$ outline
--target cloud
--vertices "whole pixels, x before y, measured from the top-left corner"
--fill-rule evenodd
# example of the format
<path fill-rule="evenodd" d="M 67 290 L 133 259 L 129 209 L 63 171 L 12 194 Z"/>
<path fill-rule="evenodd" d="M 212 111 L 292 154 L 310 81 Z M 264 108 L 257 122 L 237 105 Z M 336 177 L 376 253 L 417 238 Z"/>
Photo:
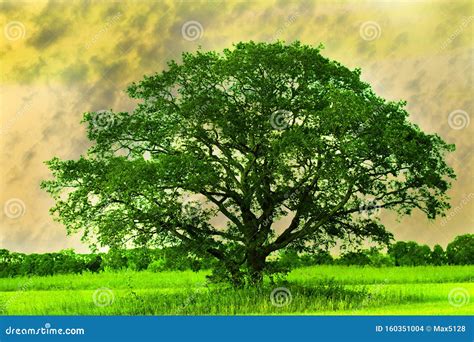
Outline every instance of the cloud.
<path fill-rule="evenodd" d="M 54 44 L 58 42 L 61 38 L 67 34 L 68 24 L 65 22 L 58 21 L 55 19 L 46 24 L 44 24 L 39 33 L 29 39 L 28 43 L 32 45 L 35 49 L 41 50 L 45 49 Z"/>
<path fill-rule="evenodd" d="M 61 77 L 63 81 L 67 84 L 75 84 L 83 82 L 87 80 L 89 70 L 89 66 L 85 63 L 81 62 L 77 62 L 73 64 L 71 64 L 67 67 L 61 72 Z"/>
<path fill-rule="evenodd" d="M 229 2 L 225 1 L 191 2 L 160 1 L 154 2 L 99 2 L 85 1 L 65 3 L 55 1 L 41 2 L 34 5 L 18 2 L 0 2 L 0 22 L 21 21 L 26 29 L 25 39 L 16 41 L 0 40 L 2 103 L 2 127 L 0 163 L 8 166 L 0 171 L 1 203 L 12 197 L 24 199 L 29 212 L 20 222 L 2 221 L 0 229 L 9 232 L 1 247 L 29 251 L 56 250 L 69 247 L 83 247 L 78 240 L 67 238 L 61 225 L 52 221 L 47 211 L 53 202 L 37 185 L 50 175 L 43 162 L 55 156 L 71 160 L 84 153 L 89 146 L 81 120 L 83 112 L 107 109 L 130 110 L 135 104 L 123 93 L 128 84 L 165 67 L 168 60 L 178 59 L 183 51 L 195 51 L 199 45 L 205 50 L 222 49 L 242 40 L 297 39 L 308 44 L 325 44 L 324 55 L 352 68 L 361 67 L 363 79 L 374 86 L 378 94 L 392 100 L 407 99 L 411 119 L 424 130 L 437 133 L 449 142 L 457 143 L 457 150 L 450 158 L 459 175 L 450 194 L 456 204 L 466 191 L 474 191 L 467 164 L 472 163 L 472 124 L 461 130 L 454 130 L 448 125 L 447 114 L 458 109 L 465 111 L 473 119 L 473 104 L 471 99 L 473 67 L 472 30 L 473 21 L 464 24 L 472 8 L 469 1 L 431 3 L 427 2 L 369 3 L 350 1 L 340 3 L 292 2 L 279 0 L 254 2 Z M 388 219 L 389 226 L 398 238 L 445 244 L 456 235 L 467 232 L 468 227 L 464 218 L 473 208 L 473 202 L 463 208 L 464 212 L 450 221 L 449 231 L 434 238 L 427 221 L 419 217 L 406 218 L 400 223 Z M 186 40 L 182 33 L 183 24 L 193 20 L 199 22 L 203 29 L 202 36 L 195 40 Z M 364 40 L 360 34 L 360 25 L 365 22 L 376 22 L 382 30 L 376 39 Z M 31 105 L 22 110 L 26 100 Z"/>

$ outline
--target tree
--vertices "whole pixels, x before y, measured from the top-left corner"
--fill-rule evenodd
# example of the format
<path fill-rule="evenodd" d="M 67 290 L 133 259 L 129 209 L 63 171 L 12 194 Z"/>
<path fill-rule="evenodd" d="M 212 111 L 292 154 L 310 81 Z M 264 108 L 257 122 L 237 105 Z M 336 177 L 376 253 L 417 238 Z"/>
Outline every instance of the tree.
<path fill-rule="evenodd" d="M 461 265 L 474 264 L 474 234 L 464 234 L 456 237 L 452 242 L 447 245 L 446 252 L 449 263 L 452 264 Z"/>
<path fill-rule="evenodd" d="M 102 269 L 102 257 L 99 255 L 95 254 L 91 254 L 87 256 L 87 261 L 85 267 L 88 270 L 95 273 Z"/>
<path fill-rule="evenodd" d="M 430 264 L 431 260 L 431 251 L 428 245 L 420 245 L 413 241 L 399 241 L 389 247 L 389 253 L 395 260 L 395 266 L 417 266 Z"/>
<path fill-rule="evenodd" d="M 372 247 L 368 250 L 366 250 L 366 253 L 369 258 L 371 266 L 380 267 L 390 266 L 394 266 L 394 261 L 392 257 L 390 255 L 382 253 L 380 248 L 374 247 Z"/>
<path fill-rule="evenodd" d="M 246 42 L 221 52 L 184 53 L 180 62 L 170 61 L 167 70 L 148 76 L 128 88 L 128 94 L 139 102 L 133 112 L 87 112 L 84 116 L 89 138 L 93 143 L 87 154 L 76 160 L 54 158 L 47 163 L 54 177 L 41 184 L 57 201 L 51 212 L 72 232 L 81 231 L 91 242 L 103 245 L 149 244 L 158 246 L 181 245 L 190 253 L 213 255 L 236 286 L 245 282 L 260 283 L 269 254 L 287 248 L 306 250 L 346 240 L 356 244 L 364 240 L 386 244 L 392 237 L 374 213 L 381 209 L 392 210 L 404 216 L 419 208 L 431 220 L 443 213 L 449 206 L 446 193 L 454 176 L 453 170 L 444 162 L 444 154 L 455 149 L 436 135 L 426 134 L 409 121 L 404 102 L 387 101 L 377 96 L 368 84 L 360 80 L 360 69 L 351 70 L 322 56 L 319 49 L 296 42 L 291 44 Z M 275 223 L 288 214 L 291 220 L 282 230 L 275 229 Z M 219 215 L 227 220 L 224 225 L 211 225 L 211 219 Z"/>
<path fill-rule="evenodd" d="M 334 260 L 332 256 L 329 251 L 325 250 L 316 250 L 318 251 L 314 251 L 311 253 L 306 253 L 301 256 L 302 265 L 304 266 L 321 265 L 326 265 L 333 264 Z"/>
<path fill-rule="evenodd" d="M 433 247 L 433 252 L 432 250 L 430 258 L 431 260 L 431 264 L 436 265 L 445 265 L 447 262 L 447 257 L 445 252 L 442 247 L 438 244 Z"/>
<path fill-rule="evenodd" d="M 340 264 L 345 265 L 354 265 L 363 266 L 368 265 L 372 262 L 371 261 L 368 255 L 363 251 L 349 251 L 343 254 L 342 254 L 338 261 Z"/>
<path fill-rule="evenodd" d="M 329 251 L 322 250 L 320 251 L 316 251 L 318 252 L 312 254 L 312 260 L 314 264 L 319 265 L 324 265 L 333 264 L 334 262 L 334 260 L 332 256 L 329 252 Z"/>
<path fill-rule="evenodd" d="M 112 247 L 105 256 L 105 258 L 104 263 L 105 267 L 115 270 L 117 270 L 126 269 L 129 264 L 128 260 L 128 256 L 126 250 L 119 248 L 115 245 L 113 249 Z"/>
<path fill-rule="evenodd" d="M 138 248 L 136 249 L 131 249 L 127 250 L 127 265 L 129 269 L 132 269 L 138 271 L 145 270 L 151 262 L 152 257 L 150 252 L 148 249 L 144 248 Z"/>

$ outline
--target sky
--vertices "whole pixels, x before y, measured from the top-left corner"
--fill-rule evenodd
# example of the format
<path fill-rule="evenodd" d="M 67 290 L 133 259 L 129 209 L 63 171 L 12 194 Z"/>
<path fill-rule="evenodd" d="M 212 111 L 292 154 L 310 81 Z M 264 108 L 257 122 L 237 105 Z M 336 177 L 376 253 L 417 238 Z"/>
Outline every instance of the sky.
<path fill-rule="evenodd" d="M 473 113 L 474 9 L 471 1 L 212 1 L 197 1 L 22 1 L 0 2 L 0 248 L 24 252 L 42 252 L 73 248 L 80 252 L 88 251 L 78 236 L 67 236 L 65 228 L 50 217 L 48 210 L 53 204 L 52 198 L 39 187 L 40 181 L 51 176 L 43 162 L 55 156 L 65 159 L 76 159 L 90 147 L 81 119 L 84 112 L 102 110 L 131 111 L 135 104 L 124 92 L 128 84 L 163 69 L 169 59 L 179 59 L 182 52 L 194 51 L 200 46 L 205 50 L 221 50 L 241 41 L 300 41 L 306 44 L 325 46 L 322 54 L 351 68 L 361 67 L 363 79 L 372 85 L 377 94 L 389 100 L 406 100 L 411 121 L 419 125 L 425 132 L 438 134 L 447 142 L 456 144 L 457 150 L 446 157 L 458 176 L 450 192 L 452 208 L 444 219 L 433 221 L 418 213 L 400 220 L 390 213 L 380 212 L 381 219 L 398 240 L 412 240 L 430 245 L 439 244 L 445 247 L 455 236 L 473 232 L 474 193 L 472 177 L 474 123 L 469 122 Z"/>

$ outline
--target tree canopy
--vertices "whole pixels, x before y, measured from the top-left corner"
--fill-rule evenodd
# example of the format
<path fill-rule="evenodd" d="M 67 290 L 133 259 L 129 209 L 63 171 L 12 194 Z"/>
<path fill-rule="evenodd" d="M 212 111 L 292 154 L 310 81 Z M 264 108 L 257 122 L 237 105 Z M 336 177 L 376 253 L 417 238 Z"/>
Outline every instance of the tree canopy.
<path fill-rule="evenodd" d="M 296 42 L 291 44 L 245 42 L 221 51 L 183 53 L 181 61 L 170 61 L 166 69 L 129 86 L 128 94 L 138 102 L 133 112 L 87 112 L 84 116 L 89 138 L 93 143 L 87 154 L 76 160 L 61 160 L 55 157 L 47 163 L 54 177 L 41 184 L 57 200 L 52 212 L 71 231 L 83 231 L 85 238 L 103 245 L 111 246 L 127 244 L 182 245 L 198 254 L 207 253 L 220 260 L 225 274 L 235 283 L 260 282 L 267 255 L 280 249 L 311 250 L 329 246 L 338 241 L 387 243 L 392 237 L 377 216 L 378 210 L 392 210 L 405 216 L 417 208 L 432 220 L 449 208 L 446 192 L 455 176 L 453 170 L 444 162 L 444 154 L 455 149 L 435 134 L 427 134 L 409 120 L 404 102 L 387 101 L 376 95 L 369 85 L 360 79 L 360 70 L 351 70 L 321 55 L 321 49 Z M 289 222 L 286 227 L 276 229 L 276 223 L 286 215 Z"/>
<path fill-rule="evenodd" d="M 455 237 L 454 241 L 449 243 L 446 250 L 447 256 L 449 263 L 454 264 L 469 264 L 473 263 L 474 257 L 474 234 L 466 234 Z"/>

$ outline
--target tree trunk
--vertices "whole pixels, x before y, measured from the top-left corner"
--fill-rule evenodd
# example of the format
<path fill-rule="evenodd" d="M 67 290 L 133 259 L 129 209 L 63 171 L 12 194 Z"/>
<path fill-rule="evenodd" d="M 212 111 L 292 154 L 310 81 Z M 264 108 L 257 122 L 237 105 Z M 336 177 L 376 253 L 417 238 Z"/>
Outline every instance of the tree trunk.
<path fill-rule="evenodd" d="M 266 256 L 254 249 L 248 251 L 247 261 L 247 265 L 249 272 L 249 280 L 250 284 L 254 285 L 258 285 L 262 284 L 263 280 L 263 271 L 265 267 L 265 262 Z"/>

